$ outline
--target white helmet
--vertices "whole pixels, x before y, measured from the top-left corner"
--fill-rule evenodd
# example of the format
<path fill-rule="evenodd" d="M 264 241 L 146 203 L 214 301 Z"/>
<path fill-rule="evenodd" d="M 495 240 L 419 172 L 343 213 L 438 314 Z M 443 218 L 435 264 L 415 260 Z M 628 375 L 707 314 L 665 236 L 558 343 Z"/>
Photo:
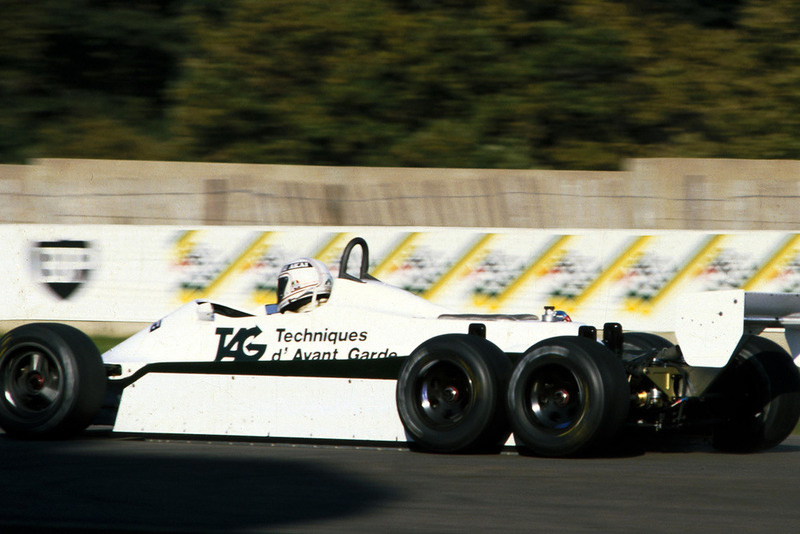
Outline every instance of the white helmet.
<path fill-rule="evenodd" d="M 315 259 L 301 258 L 283 266 L 279 274 L 277 291 L 278 303 L 278 310 L 282 313 L 286 311 L 309 311 L 330 297 L 333 283 L 333 279 L 327 267 L 321 262 Z"/>

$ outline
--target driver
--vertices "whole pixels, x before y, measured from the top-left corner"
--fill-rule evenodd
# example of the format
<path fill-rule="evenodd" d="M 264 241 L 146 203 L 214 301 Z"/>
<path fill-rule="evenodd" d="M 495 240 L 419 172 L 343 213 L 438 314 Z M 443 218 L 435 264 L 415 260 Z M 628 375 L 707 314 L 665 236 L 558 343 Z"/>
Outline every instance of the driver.
<path fill-rule="evenodd" d="M 327 267 L 321 262 L 315 259 L 307 258 L 301 258 L 283 266 L 279 273 L 277 290 L 278 304 L 278 311 L 282 313 L 287 311 L 294 312 L 308 312 L 327 301 L 331 294 L 333 279 Z"/>

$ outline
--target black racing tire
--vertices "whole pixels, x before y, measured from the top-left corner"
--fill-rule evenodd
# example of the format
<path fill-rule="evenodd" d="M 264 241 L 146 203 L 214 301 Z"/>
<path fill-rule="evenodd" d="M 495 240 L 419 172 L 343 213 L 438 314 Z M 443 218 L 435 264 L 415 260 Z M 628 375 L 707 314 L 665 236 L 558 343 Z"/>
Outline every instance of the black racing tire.
<path fill-rule="evenodd" d="M 586 338 L 565 336 L 548 339 L 533 345 L 516 365 L 509 384 L 507 399 L 509 417 L 516 443 L 521 453 L 551 457 L 561 457 L 585 455 L 598 452 L 618 435 L 628 415 L 630 404 L 627 377 L 621 362 L 610 350 L 595 341 Z"/>
<path fill-rule="evenodd" d="M 397 384 L 396 395 L 398 413 L 414 448 L 430 452 L 447 453 L 482 453 L 499 451 L 510 435 L 505 409 L 504 397 L 512 367 L 508 356 L 492 343 L 478 336 L 463 334 L 446 334 L 429 339 L 414 350 L 402 367 Z"/>
<path fill-rule="evenodd" d="M 625 332 L 623 338 L 623 359 L 637 356 L 649 351 L 658 351 L 662 349 L 670 348 L 675 345 L 668 340 L 655 334 L 644 332 Z"/>
<path fill-rule="evenodd" d="M 97 348 L 89 337 L 75 328 L 63 324 L 35 323 L 18 327 L 5 334 L 0 341 L 0 426 L 9 436 L 23 438 L 54 438 L 67 437 L 83 431 L 99 413 L 105 396 L 106 380 L 104 365 Z"/>
<path fill-rule="evenodd" d="M 716 379 L 713 390 L 721 400 L 718 405 L 723 418 L 712 430 L 712 446 L 723 452 L 749 453 L 773 447 L 784 441 L 797 425 L 800 418 L 800 373 L 792 358 L 780 345 L 764 338 L 749 335 L 744 337 L 731 361 Z"/>

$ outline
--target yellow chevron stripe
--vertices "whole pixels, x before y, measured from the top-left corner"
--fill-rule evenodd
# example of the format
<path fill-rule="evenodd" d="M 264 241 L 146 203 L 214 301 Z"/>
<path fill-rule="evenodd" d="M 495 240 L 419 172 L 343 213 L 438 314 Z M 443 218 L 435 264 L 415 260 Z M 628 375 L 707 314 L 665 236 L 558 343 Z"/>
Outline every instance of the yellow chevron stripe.
<path fill-rule="evenodd" d="M 619 255 L 615 261 L 589 284 L 578 296 L 573 299 L 567 299 L 557 305 L 564 308 L 567 313 L 573 313 L 584 302 L 589 298 L 606 282 L 614 275 L 618 273 L 624 266 L 629 264 L 632 259 L 638 257 L 642 250 L 652 238 L 652 236 L 639 236 L 623 253 Z"/>
<path fill-rule="evenodd" d="M 313 258 L 317 259 L 327 264 L 332 262 L 337 259 L 334 255 L 334 253 L 340 253 L 344 246 L 342 243 L 350 240 L 350 234 L 343 232 L 341 232 L 334 235 L 313 254 Z"/>
<path fill-rule="evenodd" d="M 174 248 L 178 257 L 182 256 L 190 249 L 193 238 L 200 232 L 197 230 L 188 230 L 183 233 L 175 243 Z"/>
<path fill-rule="evenodd" d="M 661 289 L 654 297 L 646 301 L 641 300 L 637 301 L 629 301 L 628 308 L 631 311 L 636 311 L 642 313 L 648 313 L 654 309 L 663 298 L 676 286 L 707 261 L 708 257 L 720 244 L 727 236 L 723 235 L 714 235 L 709 238 L 705 244 L 679 272 L 666 284 Z"/>
<path fill-rule="evenodd" d="M 743 285 L 742 289 L 747 290 L 752 290 L 776 275 L 780 268 L 790 261 L 797 252 L 800 242 L 800 234 L 792 234 L 785 241 L 763 266 Z"/>
<path fill-rule="evenodd" d="M 474 246 L 442 276 L 422 295 L 425 299 L 431 299 L 454 278 L 463 271 L 466 266 L 474 261 L 480 254 L 485 252 L 489 242 L 497 235 L 495 234 L 486 234 L 480 238 Z"/>
<path fill-rule="evenodd" d="M 182 299 L 185 303 L 192 299 L 204 298 L 216 291 L 232 274 L 245 266 L 257 252 L 260 254 L 268 239 L 272 236 L 272 232 L 263 232 L 232 262 L 209 284 L 204 288 L 200 290 L 184 291 L 182 294 Z"/>
<path fill-rule="evenodd" d="M 476 305 L 487 307 L 492 310 L 498 309 L 508 300 L 513 297 L 520 288 L 526 285 L 530 279 L 540 276 L 549 266 L 560 258 L 564 253 L 564 249 L 569 241 L 576 236 L 572 236 L 563 235 L 557 237 L 553 243 L 510 284 L 500 294 L 493 298 L 489 297 L 475 302 Z"/>
<path fill-rule="evenodd" d="M 399 258 L 407 255 L 413 249 L 412 244 L 421 234 L 418 232 L 412 232 L 407 234 L 395 248 L 373 270 L 373 276 L 379 279 L 385 274 L 392 271 L 397 263 L 399 263 Z"/>

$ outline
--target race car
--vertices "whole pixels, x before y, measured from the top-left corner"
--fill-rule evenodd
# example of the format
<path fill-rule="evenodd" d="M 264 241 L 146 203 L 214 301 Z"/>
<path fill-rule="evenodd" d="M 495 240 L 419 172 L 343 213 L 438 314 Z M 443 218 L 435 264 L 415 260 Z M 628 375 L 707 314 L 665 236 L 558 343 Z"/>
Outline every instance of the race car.
<path fill-rule="evenodd" d="M 767 328 L 784 328 L 793 354 L 800 352 L 800 295 L 724 291 L 709 293 L 682 306 L 676 333 L 678 346 L 652 333 L 624 332 L 618 323 L 606 323 L 600 331 L 548 306 L 541 315 L 456 314 L 404 290 L 379 282 L 368 273 L 369 253 L 366 241 L 356 237 L 344 248 L 335 282 L 321 262 L 306 258 L 285 266 L 278 280 L 278 302 L 248 311 L 205 300 L 193 300 L 101 355 L 89 337 L 71 326 L 51 323 L 26 324 L 6 333 L 0 341 L 0 425 L 8 435 L 29 439 L 62 437 L 80 432 L 92 424 L 112 425 L 113 432 L 232 436 L 281 440 L 323 440 L 402 443 L 418 450 L 445 453 L 497 451 L 512 445 L 525 454 L 557 457 L 594 454 L 615 443 L 632 428 L 658 432 L 685 430 L 710 436 L 714 447 L 728 451 L 757 451 L 777 445 L 791 433 L 800 419 L 800 374 L 792 356 L 777 343 L 757 335 Z"/>

